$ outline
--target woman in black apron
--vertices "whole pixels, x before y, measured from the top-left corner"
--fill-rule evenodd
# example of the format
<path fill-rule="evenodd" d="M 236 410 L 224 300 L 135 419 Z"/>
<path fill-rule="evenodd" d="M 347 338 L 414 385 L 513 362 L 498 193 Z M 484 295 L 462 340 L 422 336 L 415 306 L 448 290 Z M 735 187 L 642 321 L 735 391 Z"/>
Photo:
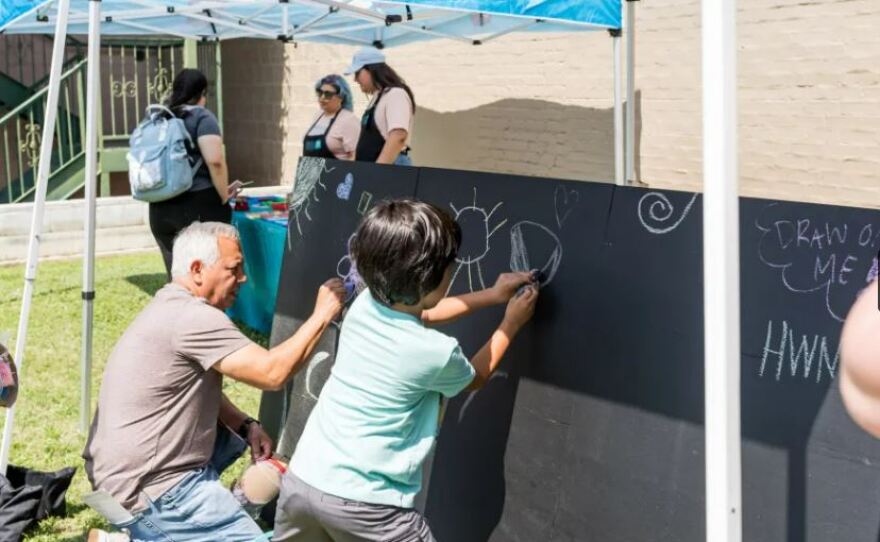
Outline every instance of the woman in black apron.
<path fill-rule="evenodd" d="M 329 75 L 316 82 L 315 89 L 321 111 L 306 133 L 303 142 L 303 156 L 331 159 L 353 160 L 360 130 L 360 123 L 353 113 L 351 92 L 345 80 L 340 75 Z"/>
<path fill-rule="evenodd" d="M 355 160 L 400 165 L 413 165 L 409 155 L 410 149 L 407 144 L 411 130 L 412 118 L 415 112 L 415 101 L 413 92 L 403 79 L 391 67 L 386 64 L 384 54 L 374 47 L 365 47 L 358 51 L 346 73 L 354 75 L 356 81 L 365 93 L 375 96 L 362 117 L 361 130 L 356 152 Z"/>

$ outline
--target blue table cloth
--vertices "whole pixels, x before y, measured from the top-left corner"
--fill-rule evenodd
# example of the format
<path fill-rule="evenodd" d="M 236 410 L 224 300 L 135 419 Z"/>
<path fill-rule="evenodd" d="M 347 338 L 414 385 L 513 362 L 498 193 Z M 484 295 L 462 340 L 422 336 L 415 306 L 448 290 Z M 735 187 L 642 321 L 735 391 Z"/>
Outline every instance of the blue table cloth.
<path fill-rule="evenodd" d="M 283 221 L 248 217 L 246 212 L 234 212 L 232 222 L 239 230 L 244 258 L 247 281 L 240 286 L 236 303 L 226 311 L 229 316 L 260 332 L 268 335 L 271 330 L 287 229 Z"/>

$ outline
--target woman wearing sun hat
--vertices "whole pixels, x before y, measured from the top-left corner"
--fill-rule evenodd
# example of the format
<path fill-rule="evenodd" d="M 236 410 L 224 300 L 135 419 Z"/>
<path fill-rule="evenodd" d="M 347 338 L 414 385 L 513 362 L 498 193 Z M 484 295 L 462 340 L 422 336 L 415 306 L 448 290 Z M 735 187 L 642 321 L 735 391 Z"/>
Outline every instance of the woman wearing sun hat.
<path fill-rule="evenodd" d="M 364 47 L 356 52 L 345 74 L 353 75 L 361 90 L 372 97 L 367 109 L 362 117 L 360 134 L 356 151 L 356 160 L 387 164 L 412 165 L 409 153 L 408 141 L 411 133 L 415 106 L 414 94 L 402 77 L 386 64 L 384 54 L 376 47 Z"/>
<path fill-rule="evenodd" d="M 353 111 L 351 89 L 341 75 L 331 74 L 318 80 L 314 86 L 321 111 L 314 121 L 303 139 L 303 156 L 348 160 L 354 160 L 360 129 L 360 123 Z"/>

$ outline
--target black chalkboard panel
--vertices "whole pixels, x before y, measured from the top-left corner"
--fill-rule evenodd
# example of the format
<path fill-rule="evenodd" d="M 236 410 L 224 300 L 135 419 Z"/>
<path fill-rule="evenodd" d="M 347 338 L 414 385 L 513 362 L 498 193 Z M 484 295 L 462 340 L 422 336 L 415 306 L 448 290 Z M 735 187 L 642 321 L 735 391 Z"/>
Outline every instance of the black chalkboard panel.
<path fill-rule="evenodd" d="M 328 279 L 338 276 L 342 278 L 349 274 L 348 241 L 365 212 L 380 199 L 391 197 L 414 197 L 418 173 L 417 168 L 384 166 L 367 163 L 305 158 L 300 161 L 292 199 L 286 251 L 284 255 L 270 342 L 273 346 L 290 337 L 311 314 L 319 286 Z M 335 358 L 336 339 L 339 328 L 333 324 L 322 337 L 305 369 L 292 379 L 283 391 L 264 393 L 260 411 L 261 421 L 278 442 L 277 451 L 285 456 L 291 454 Z"/>
<path fill-rule="evenodd" d="M 445 207 L 458 216 L 465 238 L 452 293 L 490 286 L 499 273 L 512 269 L 543 268 L 550 280 L 543 289 L 535 319 L 517 339 L 497 374 L 482 391 L 457 397 L 448 404 L 427 488 L 426 515 L 439 541 L 701 541 L 705 539 L 702 206 L 696 194 L 425 168 L 396 168 L 327 162 L 322 174 L 328 197 L 315 202 L 301 232 L 291 228 L 291 249 L 285 258 L 272 343 L 287 337 L 310 311 L 316 287 L 335 271 L 360 215 L 351 210 L 359 189 L 382 195 L 412 195 Z M 744 540 L 774 542 L 877 541 L 880 527 L 880 446 L 848 420 L 834 382 L 838 368 L 838 337 L 845 312 L 864 285 L 880 242 L 880 212 L 861 209 L 750 199 L 741 199 L 742 396 Z M 282 444 L 290 452 L 333 360 L 336 328 L 325 335 L 319 348 L 328 358 L 295 378 L 282 403 L 278 396 L 264 398 L 261 415 L 287 416 Z M 446 328 L 470 354 L 476 351 L 500 320 L 503 308 L 497 306 Z M 351 200 L 342 200 L 332 194 L 350 172 L 354 178 Z"/>

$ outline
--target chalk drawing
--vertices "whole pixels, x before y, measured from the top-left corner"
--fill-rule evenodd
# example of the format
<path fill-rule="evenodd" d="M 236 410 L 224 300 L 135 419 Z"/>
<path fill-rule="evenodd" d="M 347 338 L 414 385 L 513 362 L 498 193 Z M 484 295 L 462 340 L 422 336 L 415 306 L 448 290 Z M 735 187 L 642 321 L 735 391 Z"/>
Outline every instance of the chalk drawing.
<path fill-rule="evenodd" d="M 468 408 L 476 395 L 478 394 L 479 390 L 474 390 L 469 392 L 468 396 L 466 399 L 459 412 L 458 418 L 458 422 L 461 423 L 465 415 Z M 505 372 L 500 370 L 497 370 L 489 377 L 489 382 L 497 378 L 509 379 L 509 375 Z"/>
<path fill-rule="evenodd" d="M 839 345 L 832 358 L 828 337 L 815 334 L 811 336 L 807 334 L 796 334 L 786 320 L 781 322 L 781 333 L 777 339 L 773 332 L 774 322 L 768 321 L 765 344 L 763 349 L 762 360 L 758 373 L 759 377 L 765 377 L 765 374 L 772 374 L 776 381 L 780 381 L 784 377 L 808 379 L 814 378 L 816 383 L 820 383 L 825 373 L 833 381 L 839 362 Z M 775 358 L 775 371 L 767 373 L 768 365 L 773 366 Z"/>
<path fill-rule="evenodd" d="M 348 200 L 350 196 L 353 186 L 354 179 L 352 173 L 347 173 L 343 181 L 337 185 L 336 192 L 338 198 L 342 200 Z"/>
<path fill-rule="evenodd" d="M 573 189 L 568 189 L 563 185 L 557 185 L 554 195 L 555 214 L 558 228 L 561 228 L 563 224 L 573 210 L 573 208 L 579 201 L 580 197 L 579 192 Z"/>
<path fill-rule="evenodd" d="M 858 292 L 864 284 L 859 279 L 851 280 L 853 276 L 870 278 L 878 237 L 871 223 L 852 229 L 848 223 L 819 222 L 806 218 L 772 217 L 779 204 L 772 203 L 766 206 L 760 217 L 756 219 L 754 225 L 761 233 L 757 253 L 758 259 L 766 266 L 778 270 L 782 285 L 790 292 L 800 294 L 820 293 L 824 308 L 833 319 L 843 323 L 847 311 Z"/>
<path fill-rule="evenodd" d="M 320 351 L 315 353 L 308 365 L 305 377 L 305 389 L 307 394 L 312 398 L 317 401 L 320 393 L 320 388 L 313 391 L 311 384 L 312 371 L 323 362 L 330 358 L 330 354 L 324 351 Z"/>
<path fill-rule="evenodd" d="M 310 208 L 313 202 L 319 202 L 318 194 L 319 190 L 326 191 L 326 186 L 321 180 L 321 174 L 332 171 L 334 168 L 327 169 L 325 158 L 304 157 L 300 160 L 297 170 L 294 186 L 289 198 L 288 209 L 294 220 L 288 219 L 288 250 L 291 250 L 291 225 L 295 224 L 299 235 L 302 236 L 302 220 L 311 221 Z"/>
<path fill-rule="evenodd" d="M 665 234 L 674 230 L 687 216 L 691 208 L 697 197 L 697 193 L 693 195 L 676 221 L 672 220 L 675 209 L 671 202 L 665 194 L 658 192 L 650 192 L 641 197 L 638 204 L 638 217 L 641 223 L 646 230 L 654 234 Z"/>
<path fill-rule="evenodd" d="M 507 221 L 506 219 L 499 221 L 493 226 L 490 221 L 496 212 L 504 203 L 499 201 L 490 211 L 477 205 L 477 191 L 474 186 L 474 198 L 472 204 L 461 209 L 457 209 L 453 203 L 449 204 L 455 214 L 455 219 L 462 229 L 462 243 L 456 260 L 458 264 L 452 278 L 449 291 L 451 291 L 458 277 L 466 271 L 468 280 L 468 288 L 470 292 L 486 288 L 481 262 L 490 253 L 490 239 Z"/>
<path fill-rule="evenodd" d="M 531 221 L 520 221 L 510 228 L 510 242 L 511 246 L 510 265 L 511 270 L 517 272 L 527 272 L 538 268 L 544 277 L 540 285 L 541 289 L 551 283 L 563 258 L 563 247 L 557 235 L 544 225 Z M 525 232 L 532 230 L 545 234 L 552 242 L 554 247 L 545 261 L 539 266 L 530 258 L 525 239 Z"/>
<path fill-rule="evenodd" d="M 338 261 L 336 270 L 338 278 L 341 278 L 346 289 L 346 297 L 345 302 L 347 303 L 357 296 L 366 287 L 357 270 L 356 265 L 351 255 L 351 245 L 356 235 L 352 234 L 348 240 L 346 254 Z"/>
<path fill-rule="evenodd" d="M 363 215 L 369 210 L 370 206 L 373 196 L 371 193 L 364 191 L 361 195 L 358 206 L 357 211 L 359 214 Z"/>

